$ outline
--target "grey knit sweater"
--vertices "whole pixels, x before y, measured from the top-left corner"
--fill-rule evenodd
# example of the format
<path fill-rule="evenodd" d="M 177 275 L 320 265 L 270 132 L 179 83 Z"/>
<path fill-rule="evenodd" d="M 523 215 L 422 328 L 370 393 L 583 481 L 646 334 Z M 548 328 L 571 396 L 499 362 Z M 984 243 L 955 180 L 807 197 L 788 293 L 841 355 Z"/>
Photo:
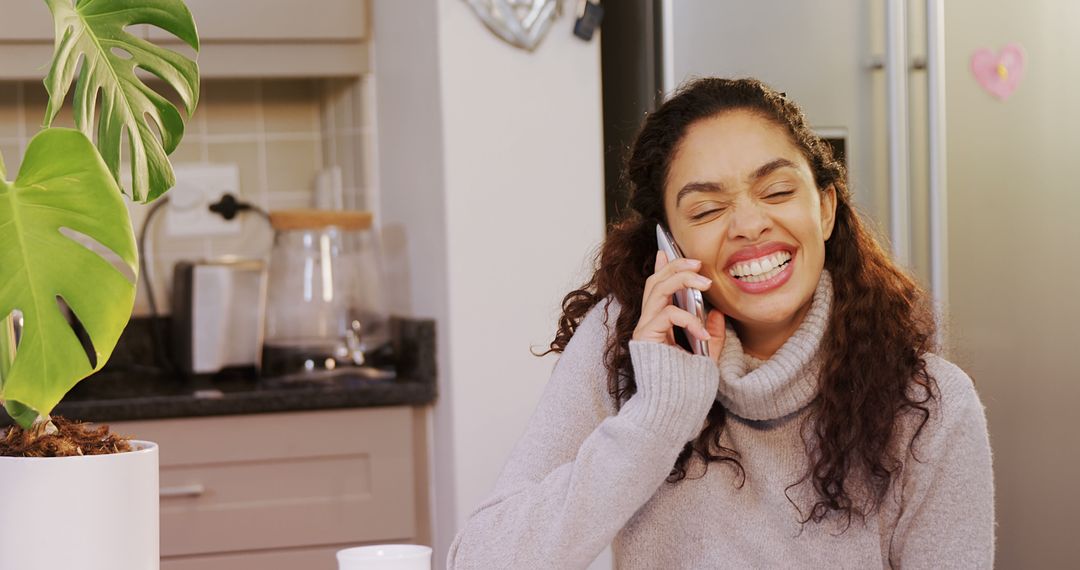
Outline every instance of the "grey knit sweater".
<path fill-rule="evenodd" d="M 799 428 L 818 389 L 818 349 L 830 311 L 832 291 L 829 273 L 823 273 L 810 310 L 797 332 L 766 362 L 745 355 L 731 328 L 718 363 L 656 342 L 629 342 L 638 391 L 617 411 L 607 392 L 603 350 L 618 308 L 614 302 L 599 303 L 584 319 L 556 365 L 542 400 L 498 481 L 494 492 L 467 520 L 449 551 L 448 568 L 584 568 L 611 542 L 617 568 L 990 568 L 994 558 L 994 520 L 991 457 L 983 407 L 967 374 L 938 356 L 927 355 L 928 370 L 937 382 L 941 397 L 931 403 L 931 416 L 915 443 L 916 461 L 908 454 L 880 509 L 864 519 L 832 517 L 820 523 L 799 524 L 816 497 L 808 481 L 785 490 L 805 475 L 809 462 Z M 664 482 L 684 444 L 699 434 L 714 397 L 730 411 L 721 442 L 739 453 L 746 480 L 740 487 L 736 470 L 729 463 L 690 462 L 687 478 L 673 484 Z M 921 417 L 907 414 L 897 421 L 902 441 L 909 441 Z"/>

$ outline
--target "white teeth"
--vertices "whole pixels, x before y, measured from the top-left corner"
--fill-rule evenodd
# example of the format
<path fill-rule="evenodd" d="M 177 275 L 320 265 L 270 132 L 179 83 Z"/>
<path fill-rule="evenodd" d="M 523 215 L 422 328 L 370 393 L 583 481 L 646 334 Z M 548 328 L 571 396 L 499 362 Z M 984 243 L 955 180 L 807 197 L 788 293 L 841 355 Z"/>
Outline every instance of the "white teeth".
<path fill-rule="evenodd" d="M 783 268 L 779 267 L 774 267 L 774 268 L 761 275 L 755 275 L 741 278 L 744 282 L 755 283 L 766 281 L 774 277 L 783 271 Z"/>
<path fill-rule="evenodd" d="M 741 262 L 734 265 L 729 269 L 729 273 L 734 277 L 747 282 L 758 282 L 768 279 L 777 274 L 781 270 L 780 266 L 787 262 L 791 259 L 791 254 L 786 251 L 780 251 L 770 255 L 746 262 Z"/>

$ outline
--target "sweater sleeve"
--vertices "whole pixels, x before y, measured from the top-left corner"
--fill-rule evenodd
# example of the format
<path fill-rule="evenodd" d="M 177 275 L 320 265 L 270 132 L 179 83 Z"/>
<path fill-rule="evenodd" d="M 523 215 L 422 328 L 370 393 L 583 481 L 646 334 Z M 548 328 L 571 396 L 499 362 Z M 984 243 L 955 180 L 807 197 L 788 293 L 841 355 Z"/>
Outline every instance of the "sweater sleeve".
<path fill-rule="evenodd" d="M 957 367 L 938 357 L 932 357 L 929 368 L 939 387 L 940 403 L 926 424 L 927 445 L 915 447 L 919 462 L 910 458 L 904 469 L 902 508 L 894 533 L 891 561 L 896 568 L 992 568 L 994 555 L 994 493 L 990 447 L 984 409 L 969 377 Z"/>
<path fill-rule="evenodd" d="M 494 492 L 467 519 L 449 550 L 447 568 L 583 568 L 593 561 L 667 477 L 682 446 L 699 432 L 716 393 L 719 375 L 715 364 L 707 357 L 694 356 L 678 348 L 659 344 L 631 341 L 630 348 L 638 389 L 617 414 L 607 392 L 603 350 L 614 323 L 616 304 L 602 301 L 586 316 L 556 364 L 541 401 L 500 476 Z"/>

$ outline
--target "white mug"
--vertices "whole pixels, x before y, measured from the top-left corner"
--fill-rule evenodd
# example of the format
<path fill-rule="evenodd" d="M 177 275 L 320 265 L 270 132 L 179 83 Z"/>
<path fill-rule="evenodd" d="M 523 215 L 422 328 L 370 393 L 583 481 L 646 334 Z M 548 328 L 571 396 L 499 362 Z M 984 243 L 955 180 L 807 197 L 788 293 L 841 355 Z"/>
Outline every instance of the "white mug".
<path fill-rule="evenodd" d="M 400 544 L 389 544 L 349 548 L 338 550 L 337 557 L 339 570 L 431 570 L 431 562 L 432 548 L 420 545 Z"/>

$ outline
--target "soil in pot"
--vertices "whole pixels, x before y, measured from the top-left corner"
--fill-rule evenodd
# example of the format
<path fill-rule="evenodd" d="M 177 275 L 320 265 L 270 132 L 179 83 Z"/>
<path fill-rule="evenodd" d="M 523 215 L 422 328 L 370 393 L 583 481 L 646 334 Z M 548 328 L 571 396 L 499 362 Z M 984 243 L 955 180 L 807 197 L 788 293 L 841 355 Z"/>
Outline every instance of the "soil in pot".
<path fill-rule="evenodd" d="M 60 416 L 52 416 L 51 421 L 56 428 L 56 433 L 47 433 L 43 426 L 38 429 L 25 430 L 18 426 L 11 426 L 0 438 L 0 456 L 25 457 L 57 457 L 110 454 L 131 451 L 130 438 L 110 433 L 108 425 L 93 425 L 82 422 L 69 420 Z"/>

